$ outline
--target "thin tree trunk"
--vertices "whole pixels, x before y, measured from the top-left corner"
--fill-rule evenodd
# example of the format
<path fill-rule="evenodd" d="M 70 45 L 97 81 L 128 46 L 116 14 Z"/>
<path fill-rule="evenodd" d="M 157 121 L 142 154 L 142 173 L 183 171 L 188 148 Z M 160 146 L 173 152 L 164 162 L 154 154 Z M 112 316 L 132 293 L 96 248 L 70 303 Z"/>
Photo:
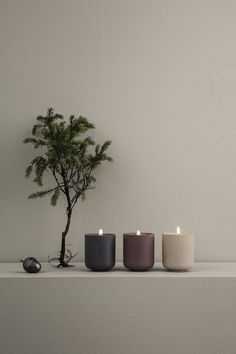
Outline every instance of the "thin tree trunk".
<path fill-rule="evenodd" d="M 68 267 L 68 265 L 65 261 L 66 243 L 66 236 L 69 230 L 70 226 L 72 213 L 72 209 L 70 208 L 69 207 L 67 214 L 67 221 L 65 229 L 62 233 L 61 244 L 60 256 L 59 260 L 60 262 L 58 266 L 59 267 Z"/>
<path fill-rule="evenodd" d="M 65 243 L 66 236 L 69 230 L 71 221 L 72 212 L 72 208 L 71 203 L 70 194 L 68 186 L 68 182 L 66 178 L 65 170 L 64 169 L 62 165 L 61 168 L 62 176 L 63 180 L 65 189 L 65 193 L 67 200 L 68 205 L 67 210 L 67 221 L 66 226 L 64 232 L 62 232 L 61 247 L 59 262 L 60 260 L 58 267 L 62 266 L 63 267 L 68 267 L 68 265 L 65 261 L 65 254 L 66 250 Z"/>

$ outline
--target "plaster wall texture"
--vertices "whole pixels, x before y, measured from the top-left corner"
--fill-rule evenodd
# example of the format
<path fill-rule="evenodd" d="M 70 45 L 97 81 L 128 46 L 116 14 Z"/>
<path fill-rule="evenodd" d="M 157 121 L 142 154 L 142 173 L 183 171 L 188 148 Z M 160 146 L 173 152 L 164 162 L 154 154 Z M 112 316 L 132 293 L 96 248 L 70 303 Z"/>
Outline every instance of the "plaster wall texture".
<path fill-rule="evenodd" d="M 25 256 L 35 256 L 42 261 L 47 259 L 48 254 L 55 255 L 60 246 L 60 237 L 65 221 L 65 203 L 61 202 L 56 208 L 51 207 L 46 199 L 34 201 L 27 200 L 26 196 L 38 188 L 23 177 L 25 168 L 34 155 L 34 151 L 27 145 L 22 144 L 22 140 L 29 135 L 36 115 L 43 114 L 50 105 L 64 115 L 83 114 L 96 125 L 95 135 L 97 142 L 109 139 L 113 141 L 111 152 L 114 162 L 98 169 L 96 175 L 98 181 L 96 190 L 89 193 L 86 200 L 75 211 L 68 243 L 72 244 L 73 251 L 79 251 L 81 261 L 84 255 L 84 234 L 95 231 L 102 227 L 105 232 L 117 233 L 117 258 L 122 260 L 122 233 L 139 229 L 156 233 L 156 259 L 161 257 L 161 232 L 174 231 L 177 225 L 195 233 L 195 256 L 197 260 L 220 260 L 227 261 L 236 259 L 236 214 L 236 49 L 235 45 L 236 25 L 236 2 L 232 0 L 177 0 L 118 0 L 43 0 L 39 1 L 23 0 L 0 0 L 0 101 L 0 214 L 1 220 L 0 261 L 16 261 Z M 51 184 L 48 177 L 46 185 Z"/>

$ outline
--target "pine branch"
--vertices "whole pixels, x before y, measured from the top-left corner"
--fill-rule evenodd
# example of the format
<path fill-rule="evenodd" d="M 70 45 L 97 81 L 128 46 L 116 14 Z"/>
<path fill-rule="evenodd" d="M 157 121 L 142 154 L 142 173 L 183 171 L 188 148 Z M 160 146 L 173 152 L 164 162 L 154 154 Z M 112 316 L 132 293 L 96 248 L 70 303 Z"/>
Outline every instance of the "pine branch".
<path fill-rule="evenodd" d="M 61 191 L 65 194 L 65 190 L 63 189 L 64 183 L 60 183 L 56 175 L 55 169 L 49 166 L 50 170 L 51 170 L 53 175 L 58 187 L 59 187 Z"/>
<path fill-rule="evenodd" d="M 25 177 L 28 178 L 31 174 L 33 170 L 33 166 L 31 165 L 30 165 L 26 168 L 25 173 Z"/>
<path fill-rule="evenodd" d="M 37 175 L 33 181 L 34 182 L 38 184 L 38 186 L 43 186 L 42 177 L 43 176 L 38 175 L 38 177 Z"/>
<path fill-rule="evenodd" d="M 54 192 L 52 196 L 51 197 L 50 203 L 53 207 L 54 206 L 57 204 L 58 199 L 60 195 L 60 189 L 61 188 L 57 187 Z"/>
<path fill-rule="evenodd" d="M 41 198 L 52 193 L 55 189 L 58 189 L 56 188 L 58 187 L 54 188 L 43 191 L 36 192 L 31 194 L 31 195 L 28 196 L 28 199 L 32 199 Z"/>

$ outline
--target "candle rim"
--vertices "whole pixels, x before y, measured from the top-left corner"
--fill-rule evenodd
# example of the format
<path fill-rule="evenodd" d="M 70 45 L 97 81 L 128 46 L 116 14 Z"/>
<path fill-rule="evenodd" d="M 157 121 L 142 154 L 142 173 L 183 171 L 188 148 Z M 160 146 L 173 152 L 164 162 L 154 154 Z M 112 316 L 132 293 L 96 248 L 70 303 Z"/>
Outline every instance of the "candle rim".
<path fill-rule="evenodd" d="M 154 233 L 145 232 L 141 232 L 140 230 L 140 235 L 137 235 L 137 232 L 132 232 L 124 233 L 123 235 L 137 236 L 138 237 L 148 235 L 154 235 Z"/>
<path fill-rule="evenodd" d="M 98 234 L 100 233 L 88 233 L 84 235 L 87 236 L 99 236 L 101 238 L 104 236 L 115 236 L 115 234 L 111 233 L 104 233 L 101 235 Z"/>
<path fill-rule="evenodd" d="M 176 233 L 178 232 L 166 232 L 161 235 L 163 236 L 177 236 L 175 237 L 179 236 L 177 237 L 183 236 L 187 237 L 189 236 L 193 236 L 193 233 L 189 232 L 182 232 L 179 234 Z"/>

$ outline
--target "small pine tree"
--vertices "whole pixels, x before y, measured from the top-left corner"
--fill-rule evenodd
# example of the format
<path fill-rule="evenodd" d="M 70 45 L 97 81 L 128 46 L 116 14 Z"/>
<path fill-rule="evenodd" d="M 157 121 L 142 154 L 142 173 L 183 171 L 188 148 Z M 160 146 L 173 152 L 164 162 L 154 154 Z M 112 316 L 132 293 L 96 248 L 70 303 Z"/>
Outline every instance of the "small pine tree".
<path fill-rule="evenodd" d="M 43 177 L 46 172 L 51 173 L 55 181 L 55 186 L 45 190 L 36 192 L 28 196 L 29 199 L 41 198 L 45 196 L 50 196 L 50 202 L 52 206 L 56 205 L 59 197 L 61 194 L 65 196 L 67 204 L 66 213 L 66 225 L 61 237 L 61 248 L 59 258 L 59 266 L 66 267 L 73 256 L 66 256 L 65 241 L 70 227 L 72 214 L 74 208 L 79 199 L 84 200 L 86 191 L 95 188 L 94 184 L 97 180 L 92 174 L 96 167 L 104 161 L 112 161 L 112 158 L 106 154 L 106 151 L 111 144 L 111 141 L 105 141 L 102 145 L 96 144 L 92 138 L 84 135 L 91 129 L 94 129 L 94 125 L 89 122 L 86 118 L 82 116 L 76 117 L 71 115 L 68 124 L 62 115 L 54 112 L 53 108 L 48 108 L 46 116 L 37 116 L 37 124 L 34 125 L 32 131 L 32 137 L 26 138 L 23 143 L 32 143 L 35 149 L 42 148 L 43 153 L 35 157 L 27 168 L 25 175 L 27 177 L 34 175 L 33 181 L 41 187 L 43 184 Z"/>

